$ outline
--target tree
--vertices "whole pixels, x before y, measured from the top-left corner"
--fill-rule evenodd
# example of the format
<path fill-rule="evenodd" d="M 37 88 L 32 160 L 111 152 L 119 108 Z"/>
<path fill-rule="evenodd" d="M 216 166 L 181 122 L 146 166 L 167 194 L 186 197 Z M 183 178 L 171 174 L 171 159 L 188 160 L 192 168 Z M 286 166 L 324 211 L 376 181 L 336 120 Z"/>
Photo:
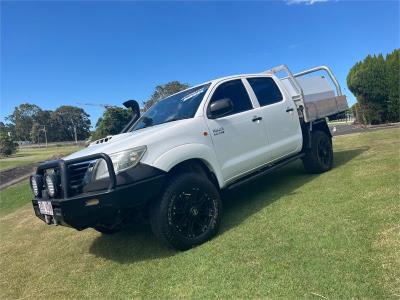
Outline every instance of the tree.
<path fill-rule="evenodd" d="M 368 55 L 362 62 L 357 62 L 351 69 L 347 77 L 347 84 L 351 92 L 356 96 L 359 107 L 357 107 L 358 116 L 358 120 L 366 124 L 374 124 L 391 121 L 398 121 L 399 119 L 399 51 L 398 49 L 389 54 L 385 59 L 382 54 L 375 56 Z"/>
<path fill-rule="evenodd" d="M 119 108 L 115 107 L 111 107 L 106 110 L 101 118 L 97 122 L 96 126 L 96 130 L 92 136 L 94 140 L 102 138 L 108 135 L 112 135 L 120 133 L 124 126 L 129 122 L 132 117 L 130 109 Z"/>
<path fill-rule="evenodd" d="M 73 106 L 61 106 L 51 113 L 50 123 L 48 131 L 52 141 L 60 141 L 75 140 L 75 133 L 77 140 L 81 140 L 85 139 L 89 136 L 90 132 L 90 127 L 91 123 L 88 114 L 81 108 Z"/>
<path fill-rule="evenodd" d="M 35 122 L 32 124 L 31 133 L 30 131 L 31 141 L 34 143 L 39 143 L 39 138 L 40 132 L 42 128 L 39 124 L 40 123 Z"/>
<path fill-rule="evenodd" d="M 38 143 L 45 140 L 45 136 L 43 135 L 47 134 L 47 140 L 49 141 L 53 141 L 54 139 L 54 134 L 48 134 L 49 129 L 51 128 L 55 129 L 56 127 L 57 126 L 52 126 L 51 120 L 52 111 L 46 110 L 40 110 L 35 116 L 33 124 L 32 123 L 31 134 L 30 132 L 32 142 L 34 142 Z M 54 129 L 49 132 L 54 133 Z"/>
<path fill-rule="evenodd" d="M 13 139 L 10 134 L 2 130 L 0 132 L 0 156 L 8 156 L 16 152 L 18 147 L 18 145 Z"/>
<path fill-rule="evenodd" d="M 14 112 L 6 119 L 13 123 L 15 132 L 15 137 L 17 140 L 21 140 L 25 141 L 30 140 L 32 126 L 36 116 L 41 110 L 41 108 L 34 104 L 25 103 L 15 107 Z"/>
<path fill-rule="evenodd" d="M 155 87 L 155 90 L 149 100 L 144 103 L 144 108 L 145 112 L 148 109 L 156 102 L 171 95 L 186 89 L 190 87 L 190 85 L 183 83 L 178 82 L 180 81 L 172 81 L 165 84 L 159 85 Z"/>
<path fill-rule="evenodd" d="M 400 49 L 396 49 L 391 53 L 386 56 L 386 69 L 387 75 L 388 97 L 388 105 L 389 119 L 394 122 L 400 121 L 400 95 L 399 91 L 400 87 Z"/>
<path fill-rule="evenodd" d="M 11 134 L 14 138 L 15 134 L 15 128 L 13 124 L 8 123 L 6 124 L 2 122 L 0 122 L 0 132 L 4 132 L 8 134 Z"/>

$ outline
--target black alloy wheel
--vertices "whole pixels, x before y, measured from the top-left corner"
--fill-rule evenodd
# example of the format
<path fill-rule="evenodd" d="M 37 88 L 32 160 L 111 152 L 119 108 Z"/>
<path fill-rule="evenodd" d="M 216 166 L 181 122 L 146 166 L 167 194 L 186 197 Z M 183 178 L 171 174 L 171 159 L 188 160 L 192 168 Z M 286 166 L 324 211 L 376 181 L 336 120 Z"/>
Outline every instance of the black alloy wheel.
<path fill-rule="evenodd" d="M 172 175 L 164 191 L 160 197 L 153 202 L 150 211 L 150 224 L 155 235 L 165 244 L 171 248 L 179 250 L 186 250 L 203 243 L 212 238 L 218 230 L 221 212 L 221 203 L 220 194 L 218 188 L 209 180 L 205 174 L 188 172 Z"/>
<path fill-rule="evenodd" d="M 168 212 L 168 219 L 169 225 L 173 227 L 180 236 L 189 239 L 197 238 L 206 233 L 214 221 L 216 212 L 218 209 L 217 203 L 204 191 L 203 191 L 198 188 L 192 188 L 191 190 L 182 192 L 171 200 Z"/>

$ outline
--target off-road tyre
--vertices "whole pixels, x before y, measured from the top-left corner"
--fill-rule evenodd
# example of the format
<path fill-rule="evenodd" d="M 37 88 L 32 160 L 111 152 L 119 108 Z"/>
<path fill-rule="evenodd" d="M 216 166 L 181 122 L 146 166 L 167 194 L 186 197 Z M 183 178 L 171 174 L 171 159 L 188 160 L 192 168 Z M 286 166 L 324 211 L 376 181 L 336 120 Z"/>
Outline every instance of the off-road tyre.
<path fill-rule="evenodd" d="M 303 159 L 303 165 L 307 172 L 316 174 L 326 172 L 332 168 L 333 160 L 333 156 L 332 139 L 328 134 L 323 131 L 313 131 L 311 138 L 311 148 L 305 150 L 305 156 Z"/>
<path fill-rule="evenodd" d="M 220 222 L 221 210 L 221 201 L 219 191 L 211 181 L 203 174 L 190 172 L 172 175 L 164 191 L 160 197 L 152 203 L 150 210 L 150 225 L 155 235 L 166 245 L 171 248 L 178 250 L 186 250 L 201 244 L 209 240 L 217 233 Z"/>

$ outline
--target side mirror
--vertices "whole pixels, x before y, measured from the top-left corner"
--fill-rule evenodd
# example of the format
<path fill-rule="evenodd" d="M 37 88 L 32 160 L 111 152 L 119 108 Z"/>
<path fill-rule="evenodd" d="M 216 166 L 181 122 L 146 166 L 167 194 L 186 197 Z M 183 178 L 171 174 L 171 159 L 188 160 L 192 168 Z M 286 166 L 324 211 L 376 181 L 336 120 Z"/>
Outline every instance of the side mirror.
<path fill-rule="evenodd" d="M 140 108 L 138 102 L 134 100 L 128 100 L 123 103 L 123 105 L 127 108 L 131 108 L 132 112 L 132 118 L 128 123 L 123 129 L 121 132 L 122 133 L 123 133 L 127 132 L 132 125 L 139 119 L 140 115 Z"/>
<path fill-rule="evenodd" d="M 217 100 L 211 103 L 209 111 L 208 117 L 213 119 L 225 116 L 226 115 L 233 111 L 233 104 L 230 98 L 223 98 L 223 99 Z"/>

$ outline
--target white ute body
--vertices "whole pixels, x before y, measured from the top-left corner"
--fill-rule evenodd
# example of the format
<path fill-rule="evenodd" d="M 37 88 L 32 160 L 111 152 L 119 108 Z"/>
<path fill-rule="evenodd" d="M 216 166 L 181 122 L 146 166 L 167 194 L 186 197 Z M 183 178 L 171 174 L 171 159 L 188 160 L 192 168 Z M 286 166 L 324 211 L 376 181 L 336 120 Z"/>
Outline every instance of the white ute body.
<path fill-rule="evenodd" d="M 147 149 L 140 162 L 167 172 L 180 163 L 192 159 L 200 159 L 215 176 L 221 189 L 240 178 L 253 171 L 293 155 L 302 151 L 303 141 L 301 122 L 311 123 L 315 120 L 342 112 L 347 108 L 346 98 L 342 95 L 336 80 L 328 68 L 324 67 L 314 68 L 298 74 L 293 75 L 286 66 L 279 66 L 269 71 L 258 74 L 248 74 L 227 77 L 210 81 L 210 85 L 201 102 L 193 118 L 184 119 L 153 126 L 113 136 L 102 143 L 94 142 L 88 147 L 65 158 L 67 160 L 97 153 L 110 154 L 145 145 Z M 251 101 L 252 109 L 238 113 L 214 119 L 207 117 L 207 110 L 211 98 L 215 91 L 221 84 L 237 79 L 241 80 Z M 248 80 L 261 77 L 268 77 L 273 79 L 282 94 L 282 101 L 265 106 L 261 106 Z M 336 87 L 336 93 L 327 80 L 323 77 L 314 77 L 298 78 L 306 74 L 319 70 L 327 71 Z M 285 78 L 278 78 L 275 73 L 284 71 L 289 75 Z"/>

